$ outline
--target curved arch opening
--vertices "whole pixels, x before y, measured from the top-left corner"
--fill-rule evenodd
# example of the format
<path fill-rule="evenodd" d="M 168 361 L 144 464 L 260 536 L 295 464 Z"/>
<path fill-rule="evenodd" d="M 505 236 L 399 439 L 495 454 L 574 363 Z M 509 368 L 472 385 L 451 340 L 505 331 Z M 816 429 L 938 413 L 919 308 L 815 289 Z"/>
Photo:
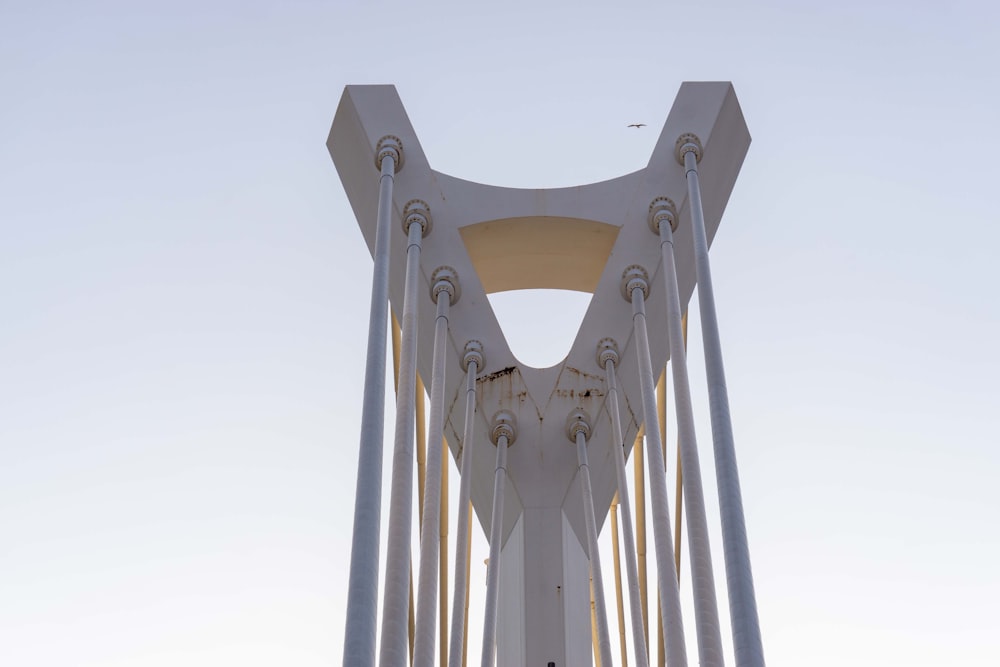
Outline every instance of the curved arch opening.
<path fill-rule="evenodd" d="M 560 289 L 520 289 L 489 294 L 488 298 L 512 353 L 521 364 L 536 368 L 547 368 L 557 365 L 566 358 L 574 342 L 592 298 L 590 293 Z"/>

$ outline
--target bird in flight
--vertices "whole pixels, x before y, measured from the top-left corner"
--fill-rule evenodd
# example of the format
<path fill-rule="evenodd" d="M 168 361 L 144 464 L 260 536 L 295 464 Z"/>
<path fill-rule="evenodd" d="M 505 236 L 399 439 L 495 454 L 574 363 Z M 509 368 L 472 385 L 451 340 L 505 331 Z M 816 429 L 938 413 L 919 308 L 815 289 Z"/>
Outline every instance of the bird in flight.
<path fill-rule="evenodd" d="M 627 126 L 627 127 L 632 128 L 641 128 L 646 126 L 646 124 L 644 123 L 632 123 Z"/>

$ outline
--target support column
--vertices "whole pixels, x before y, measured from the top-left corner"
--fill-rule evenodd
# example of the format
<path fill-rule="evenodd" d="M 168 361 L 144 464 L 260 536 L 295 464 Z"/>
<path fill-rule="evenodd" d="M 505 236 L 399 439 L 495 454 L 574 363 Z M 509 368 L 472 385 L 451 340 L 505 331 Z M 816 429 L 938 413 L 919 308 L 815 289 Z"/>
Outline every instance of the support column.
<path fill-rule="evenodd" d="M 676 207 L 669 198 L 661 197 L 654 200 L 650 206 L 648 221 L 651 228 L 660 238 L 666 306 L 666 314 L 678 433 L 684 484 L 683 491 L 685 500 L 690 564 L 694 597 L 694 607 L 700 664 L 706 667 L 720 667 L 724 664 L 707 520 L 684 345 L 681 308 L 673 247 L 673 233 L 677 225 Z"/>
<path fill-rule="evenodd" d="M 622 579 L 621 574 L 621 553 L 618 522 L 618 498 L 617 493 L 612 501 L 609 514 L 611 528 L 613 551 L 613 563 L 615 578 L 616 605 L 621 662 L 621 667 L 627 667 L 628 663 Z"/>
<path fill-rule="evenodd" d="M 408 623 L 410 572 L 409 561 L 411 536 L 414 452 L 418 282 L 421 245 L 422 238 L 430 231 L 431 223 L 429 208 L 425 202 L 412 199 L 404 208 L 403 227 L 408 237 L 408 242 L 401 333 L 400 370 L 398 390 L 388 532 L 387 559 L 384 586 L 383 611 L 379 667 L 406 667 L 409 661 L 408 638 Z"/>
<path fill-rule="evenodd" d="M 418 667 L 433 667 L 434 657 L 440 545 L 440 521 L 442 470 L 441 464 L 443 446 L 445 371 L 449 308 L 459 297 L 460 290 L 456 271 L 450 267 L 444 266 L 435 270 L 431 277 L 431 297 L 437 308 L 434 338 L 427 460 L 432 463 L 427 467 L 420 544 L 420 557 L 417 594 L 416 625 L 413 666 Z"/>
<path fill-rule="evenodd" d="M 634 476 L 636 499 L 636 547 L 641 613 L 645 649 L 648 659 L 649 647 L 648 592 L 646 558 L 647 550 L 646 546 L 645 493 L 644 438 L 644 427 L 640 424 L 633 446 Z"/>
<path fill-rule="evenodd" d="M 580 479 L 585 522 L 587 531 L 587 551 L 590 568 L 596 619 L 598 651 L 601 665 L 608 667 L 612 665 L 612 657 L 599 549 L 597 528 L 587 452 L 587 439 L 591 431 L 588 416 L 581 408 L 572 410 L 567 421 L 567 435 L 571 441 L 575 441 L 577 454 L 578 472 Z"/>
<path fill-rule="evenodd" d="M 505 411 L 500 411 L 494 416 L 491 438 L 497 450 L 491 522 L 490 549 L 489 556 L 482 651 L 481 667 L 493 667 L 496 647 L 497 610 L 502 532 L 504 494 L 506 479 L 506 456 L 508 446 L 514 442 L 516 435 L 516 425 L 514 415 Z"/>
<path fill-rule="evenodd" d="M 611 419 L 613 444 L 613 454 L 617 477 L 618 493 L 618 501 L 622 517 L 622 526 L 633 640 L 637 667 L 648 667 L 649 663 L 644 631 L 639 579 L 636 558 L 636 550 L 632 527 L 631 506 L 628 491 L 624 453 L 624 443 L 620 415 L 620 408 L 616 372 L 616 366 L 620 359 L 616 342 L 608 337 L 599 341 L 597 351 L 598 365 L 605 369 L 608 392 L 606 405 Z M 636 446 L 641 456 L 641 442 Z"/>
<path fill-rule="evenodd" d="M 343 665 L 370 667 L 375 664 L 382 464 L 383 460 L 383 433 L 386 360 L 386 334 L 388 322 L 389 245 L 394 175 L 402 166 L 402 145 L 397 137 L 387 135 L 380 139 L 376 147 L 376 166 L 380 169 L 373 279 L 371 296 L 358 467 L 350 565 Z"/>
<path fill-rule="evenodd" d="M 708 247 L 697 167 L 702 155 L 702 147 L 698 136 L 683 133 L 676 142 L 676 157 L 685 169 L 691 218 L 700 313 L 710 408 L 730 611 L 737 667 L 761 667 L 765 664 L 755 596 L 729 405 L 708 252 Z"/>
<path fill-rule="evenodd" d="M 458 507 L 454 585 L 451 624 L 451 640 L 449 652 L 449 667 L 463 667 L 467 633 L 468 586 L 469 564 L 468 541 L 471 533 L 469 529 L 471 519 L 470 506 L 473 440 L 476 405 L 476 377 L 478 370 L 484 366 L 483 346 L 479 341 L 469 341 L 466 345 L 462 363 L 466 372 L 466 388 L 465 421 L 462 443 L 460 483 Z"/>
<path fill-rule="evenodd" d="M 442 442 L 441 472 L 442 476 L 441 481 L 442 490 L 439 523 L 439 650 L 439 667 L 448 667 L 448 609 L 448 554 L 449 508 L 449 477 L 451 458 L 447 441 Z"/>
<path fill-rule="evenodd" d="M 674 565 L 674 559 L 664 465 L 656 413 L 655 384 L 651 363 L 644 303 L 649 291 L 648 273 L 641 266 L 632 265 L 625 270 L 622 280 L 622 294 L 632 305 L 637 357 L 644 418 L 654 536 L 663 631 L 665 639 L 668 667 L 686 667 L 687 661 L 678 585 Z"/>

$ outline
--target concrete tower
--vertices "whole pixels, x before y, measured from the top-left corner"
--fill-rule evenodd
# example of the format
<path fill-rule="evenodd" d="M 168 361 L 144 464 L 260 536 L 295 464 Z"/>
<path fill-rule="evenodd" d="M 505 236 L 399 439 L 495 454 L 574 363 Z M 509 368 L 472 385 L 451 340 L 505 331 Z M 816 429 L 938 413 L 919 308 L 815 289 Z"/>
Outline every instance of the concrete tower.
<path fill-rule="evenodd" d="M 484 624 L 482 654 L 469 653 L 469 663 L 560 667 L 621 662 L 611 656 L 597 537 L 616 492 L 621 512 L 634 649 L 640 663 L 647 659 L 647 639 L 641 625 L 635 542 L 625 467 L 640 429 L 645 430 L 648 491 L 658 572 L 662 622 L 668 664 L 722 665 L 722 640 L 682 334 L 682 313 L 698 283 L 729 600 L 737 665 L 764 665 L 711 286 L 708 251 L 751 139 L 730 83 L 685 83 L 681 87 L 646 168 L 608 181 L 559 189 L 512 189 L 473 183 L 433 170 L 393 86 L 349 86 L 344 91 L 327 144 L 375 263 L 354 527 L 344 665 L 409 665 L 409 585 L 415 425 L 415 405 L 423 397 L 416 378 L 429 379 L 428 461 L 438 461 L 445 440 L 490 546 L 486 608 L 468 622 Z M 511 353 L 486 294 L 528 288 L 574 289 L 594 295 L 569 353 L 559 365 L 540 369 L 522 365 Z M 439 588 L 441 467 L 429 464 L 424 485 L 419 557 L 414 556 L 415 620 L 413 663 L 426 667 L 444 660 L 445 646 L 438 646 L 437 606 L 448 594 Z M 669 360 L 672 370 L 695 614 L 690 620 L 681 617 L 654 384 Z M 380 508 L 388 305 L 401 325 L 399 381 L 388 513 Z M 460 602 L 464 594 L 465 523 L 460 516 L 454 598 L 450 626 L 452 648 L 466 630 Z M 695 626 L 698 647 L 685 647 L 682 623 Z M 388 519 L 388 545 L 379 548 L 379 525 Z M 377 589 L 381 554 L 386 555 L 384 587 Z M 453 647 L 448 664 L 462 665 Z"/>

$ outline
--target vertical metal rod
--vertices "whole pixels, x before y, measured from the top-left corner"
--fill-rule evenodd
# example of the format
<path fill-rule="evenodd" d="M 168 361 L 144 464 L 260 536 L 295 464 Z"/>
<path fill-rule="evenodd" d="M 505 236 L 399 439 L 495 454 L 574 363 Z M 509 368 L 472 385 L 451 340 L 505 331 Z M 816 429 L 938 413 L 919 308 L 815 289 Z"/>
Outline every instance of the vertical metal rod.
<path fill-rule="evenodd" d="M 387 560 L 383 596 L 383 612 L 379 661 L 380 667 L 404 667 L 408 661 L 408 619 L 409 564 L 411 536 L 414 450 L 417 323 L 417 288 L 421 243 L 423 228 L 421 224 L 413 223 L 408 226 L 408 241 L 403 313 L 401 324 L 402 331 L 399 390 L 397 404 L 387 549 Z"/>
<path fill-rule="evenodd" d="M 648 653 L 643 622 L 642 597 L 640 593 L 640 579 L 636 562 L 630 504 L 628 492 L 620 413 L 620 407 L 615 363 L 616 354 L 612 357 L 602 357 L 608 386 L 607 407 L 611 417 L 614 456 L 618 488 L 617 500 L 622 514 L 622 524 L 626 559 L 626 573 L 629 590 L 629 598 L 635 656 L 638 667 L 648 667 Z M 641 441 L 637 441 L 634 455 L 641 459 Z M 637 461 L 637 470 L 642 468 Z"/>
<path fill-rule="evenodd" d="M 667 371 L 665 367 L 657 381 L 656 389 L 657 399 L 657 411 L 660 429 L 661 445 L 665 463 L 665 471 L 666 468 L 667 410 L 666 412 L 667 396 L 668 392 L 666 379 Z"/>
<path fill-rule="evenodd" d="M 664 460 L 664 469 L 666 470 L 666 398 L 667 391 L 666 380 L 666 368 L 658 377 L 656 388 L 657 402 L 657 410 L 661 443 Z M 658 667 L 664 667 L 665 663 L 664 636 L 662 630 L 661 610 L 658 595 L 657 606 L 657 631 Z M 674 548 L 675 569 L 679 562 L 679 556 L 676 538 L 681 529 L 679 517 L 675 515 Z M 680 585 L 679 570 L 677 576 Z"/>
<path fill-rule="evenodd" d="M 425 384 L 418 372 L 416 379 L 415 408 L 416 431 L 417 490 L 418 494 L 418 528 L 422 529 L 424 500 L 425 496 L 427 456 L 426 429 Z"/>
<path fill-rule="evenodd" d="M 441 462 L 443 453 L 444 403 L 446 353 L 451 295 L 443 290 L 438 292 L 435 286 L 437 312 L 433 345 L 431 393 L 427 459 L 430 463 L 426 470 L 422 525 L 421 530 L 414 657 L 414 667 L 433 667 L 436 629 L 440 538 L 440 521 L 442 486 Z"/>
<path fill-rule="evenodd" d="M 412 665 L 415 639 L 415 611 L 414 588 L 413 565 L 412 553 L 410 553 L 408 567 L 409 582 L 408 587 L 408 614 L 407 621 L 408 653 L 409 665 Z"/>
<path fill-rule="evenodd" d="M 659 379 L 657 385 L 657 405 L 660 422 L 660 429 L 665 463 L 667 459 L 666 443 L 667 439 L 667 426 L 666 422 L 667 412 L 667 399 L 668 389 L 667 380 L 668 366 Z M 680 510 L 682 499 L 680 488 L 675 485 L 674 545 L 675 561 L 675 569 L 680 583 L 680 570 L 682 557 L 681 552 L 681 540 L 683 516 Z M 681 476 L 680 439 L 678 435 L 676 464 L 675 464 L 677 479 Z"/>
<path fill-rule="evenodd" d="M 358 466 L 351 551 L 343 665 L 369 667 L 375 664 L 381 501 L 381 485 L 383 454 L 383 432 L 386 361 L 386 339 L 388 324 L 389 245 L 392 207 L 392 193 L 397 153 L 394 157 L 386 154 L 381 160 L 372 289 L 371 296 Z"/>
<path fill-rule="evenodd" d="M 594 589 L 593 575 L 591 570 L 589 585 L 590 597 L 590 607 L 591 627 L 592 645 L 595 667 L 601 667 L 602 663 L 602 658 L 600 644 Z"/>
<path fill-rule="evenodd" d="M 418 504 L 418 529 L 422 528 L 426 470 L 426 439 L 425 416 L 425 387 L 419 372 L 416 376 L 415 411 L 416 427 L 416 449 Z M 415 603 L 412 553 L 411 552 L 409 570 L 408 646 L 411 666 L 413 662 L 416 629 L 415 624 Z"/>
<path fill-rule="evenodd" d="M 415 583 L 413 571 L 413 556 L 412 551 L 408 549 L 408 598 L 407 631 L 408 665 L 412 666 L 415 646 L 415 634 L 416 630 L 415 623 L 416 614 L 415 595 Z M 417 450 L 418 474 L 418 488 L 422 496 L 422 472 L 420 465 L 423 450 L 418 445 Z M 418 521 L 421 517 L 422 511 L 422 497 L 418 506 Z M 417 379 L 418 387 L 421 382 L 418 374 Z M 422 428 L 422 423 L 418 422 L 418 426 Z"/>
<path fill-rule="evenodd" d="M 701 150 L 699 145 L 682 144 L 680 151 L 685 167 L 691 213 L 697 283 L 711 418 L 730 611 L 737 667 L 761 667 L 765 664 L 752 573 L 732 427 L 712 281 L 697 165 Z"/>
<path fill-rule="evenodd" d="M 399 367 L 399 353 L 401 333 L 400 326 L 395 314 L 391 314 L 391 321 L 392 333 L 391 337 L 393 361 L 393 381 L 394 393 L 398 391 Z"/>
<path fill-rule="evenodd" d="M 423 386 L 419 373 L 416 378 L 417 388 L 416 401 L 417 441 L 418 488 L 420 496 L 420 507 L 422 507 L 423 499 L 423 471 L 422 467 L 423 455 L 422 435 L 423 429 Z M 412 566 L 412 554 L 409 563 L 408 610 L 408 647 L 410 660 L 412 664 L 414 646 L 415 624 L 415 611 Z M 397 318 L 392 313 L 392 336 L 393 372 L 394 392 L 396 392 L 398 402 L 399 370 L 400 363 L 401 329 Z"/>
<path fill-rule="evenodd" d="M 623 591 L 621 571 L 621 554 L 618 523 L 618 497 L 617 492 L 610 507 L 610 515 L 613 551 L 613 562 L 615 577 L 615 586 L 619 641 L 622 667 L 628 666 Z"/>
<path fill-rule="evenodd" d="M 674 533 L 675 561 L 678 579 L 680 582 L 681 570 L 682 523 L 683 511 L 683 473 L 681 463 L 681 452 L 678 446 L 676 460 L 675 491 L 675 524 L 677 528 Z"/>
<path fill-rule="evenodd" d="M 448 545 L 449 491 L 449 472 L 450 454 L 446 440 L 442 444 L 442 458 L 441 463 L 442 485 L 440 522 L 440 542 L 439 551 L 440 555 L 439 570 L 440 589 L 439 594 L 439 644 L 440 648 L 439 667 L 447 667 L 448 663 Z"/>
<path fill-rule="evenodd" d="M 704 496 L 696 438 L 693 412 L 683 339 L 682 317 L 673 248 L 672 221 L 664 219 L 659 225 L 666 303 L 667 323 L 678 435 L 680 443 L 681 461 L 685 483 L 684 487 L 689 553 L 700 664 L 706 667 L 720 667 L 724 661 Z"/>
<path fill-rule="evenodd" d="M 497 607 L 499 587 L 500 548 L 502 535 L 504 491 L 506 479 L 506 458 L 508 443 L 508 435 L 502 434 L 498 436 L 496 445 L 497 451 L 491 521 L 490 547 L 487 576 L 487 586 L 481 663 L 482 667 L 493 667 L 495 654 Z"/>
<path fill-rule="evenodd" d="M 676 568 L 679 582 L 681 574 L 681 556 L 683 493 L 683 473 L 681 463 L 681 454 L 680 439 L 678 435 L 677 443 L 675 487 L 675 523 L 676 529 L 674 533 L 674 544 Z M 682 324 L 685 352 L 687 349 L 687 325 L 688 321 L 686 310 L 682 318 Z"/>
<path fill-rule="evenodd" d="M 643 427 L 640 423 L 633 446 L 632 453 L 634 460 L 634 479 L 636 498 L 636 548 L 642 624 L 643 628 L 644 646 L 648 661 L 649 649 L 649 630 L 648 591 L 646 557 L 645 482 Z"/>
<path fill-rule="evenodd" d="M 661 598 L 659 592 L 657 592 L 657 637 L 658 663 L 659 667 L 664 667 L 666 663 L 665 640 L 663 632 L 662 611 Z"/>
<path fill-rule="evenodd" d="M 469 609 L 470 589 L 466 582 L 465 593 L 464 610 L 462 653 L 462 660 L 461 667 L 467 667 L 469 614 Z M 468 508 L 467 513 L 467 528 L 466 533 L 467 537 L 465 559 L 465 582 L 469 581 L 471 561 L 472 518 L 471 501 L 466 503 Z"/>
<path fill-rule="evenodd" d="M 665 647 L 668 667 L 686 667 L 687 660 L 678 585 L 675 576 L 671 576 L 674 565 L 673 547 L 671 541 L 670 518 L 663 459 L 656 414 L 655 388 L 650 355 L 644 303 L 645 297 L 642 287 L 635 287 L 629 291 L 633 308 L 633 316 L 646 437 L 646 455 L 649 460 L 648 471 L 650 485 L 654 540 L 658 576 L 658 587 L 663 615 L 662 626 L 665 638 Z"/>
<path fill-rule="evenodd" d="M 460 481 L 458 507 L 454 585 L 451 622 L 451 641 L 449 653 L 449 667 L 464 667 L 467 650 L 469 590 L 469 565 L 471 542 L 471 485 L 473 444 L 475 432 L 476 394 L 476 376 L 483 360 L 480 344 L 469 342 L 466 347 L 466 353 L 463 361 L 466 369 L 465 411 L 463 435 L 461 440 Z"/>
<path fill-rule="evenodd" d="M 599 654 L 603 665 L 612 666 L 612 656 L 599 548 L 597 528 L 587 451 L 587 439 L 588 427 L 587 431 L 579 429 L 575 432 L 576 447 L 585 521 L 587 532 L 587 547 L 596 611 L 596 620 Z"/>
<path fill-rule="evenodd" d="M 474 429 L 475 383 L 476 364 L 472 362 L 469 366 L 467 385 L 470 387 L 467 392 L 465 436 L 463 442 L 461 465 L 459 500 L 459 514 L 457 524 L 455 569 L 451 625 L 451 638 L 449 667 L 461 667 L 464 663 L 464 648 L 467 643 L 468 584 L 469 570 L 469 549 L 471 534 L 471 515 L 470 508 L 472 433 Z"/>

